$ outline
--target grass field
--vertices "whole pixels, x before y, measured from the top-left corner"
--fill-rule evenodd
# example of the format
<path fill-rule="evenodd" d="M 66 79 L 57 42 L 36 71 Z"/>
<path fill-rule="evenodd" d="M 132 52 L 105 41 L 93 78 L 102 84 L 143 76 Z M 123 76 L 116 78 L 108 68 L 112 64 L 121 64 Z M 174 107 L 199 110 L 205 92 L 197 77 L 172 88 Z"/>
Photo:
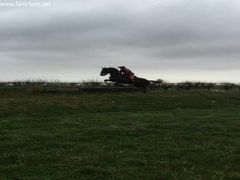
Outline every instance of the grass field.
<path fill-rule="evenodd" d="M 240 92 L 235 91 L 223 92 L 193 91 L 172 91 L 152 92 L 144 94 L 140 92 L 122 93 L 79 93 L 75 92 L 69 93 L 33 93 L 22 90 L 6 89 L 0 89 L 0 179 L 205 179 L 240 179 Z"/>

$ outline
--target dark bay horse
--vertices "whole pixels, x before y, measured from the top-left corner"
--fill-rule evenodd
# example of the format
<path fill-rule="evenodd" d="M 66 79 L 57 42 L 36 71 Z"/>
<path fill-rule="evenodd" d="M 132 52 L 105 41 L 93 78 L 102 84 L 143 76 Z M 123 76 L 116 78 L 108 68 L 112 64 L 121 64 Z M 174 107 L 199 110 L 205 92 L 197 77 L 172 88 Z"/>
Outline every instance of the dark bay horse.
<path fill-rule="evenodd" d="M 133 81 L 127 78 L 125 75 L 121 74 L 119 70 L 115 68 L 109 67 L 108 68 L 104 67 L 103 67 L 100 74 L 102 76 L 106 76 L 104 75 L 110 74 L 110 75 L 109 79 L 106 79 L 105 82 L 108 81 L 114 82 L 122 84 L 130 84 L 136 87 L 142 87 L 146 91 L 147 89 L 150 85 L 150 81 L 146 80 L 148 79 L 141 78 L 134 76 L 134 80 Z"/>

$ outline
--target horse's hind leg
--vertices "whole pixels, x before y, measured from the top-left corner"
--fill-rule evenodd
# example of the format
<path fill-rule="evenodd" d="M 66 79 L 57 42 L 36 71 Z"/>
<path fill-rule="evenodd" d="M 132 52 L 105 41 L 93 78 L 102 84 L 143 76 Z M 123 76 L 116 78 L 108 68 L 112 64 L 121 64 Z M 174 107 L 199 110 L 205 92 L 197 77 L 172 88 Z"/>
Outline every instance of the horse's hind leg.
<path fill-rule="evenodd" d="M 156 88 L 155 84 L 150 84 L 149 87 L 150 90 L 155 90 Z"/>

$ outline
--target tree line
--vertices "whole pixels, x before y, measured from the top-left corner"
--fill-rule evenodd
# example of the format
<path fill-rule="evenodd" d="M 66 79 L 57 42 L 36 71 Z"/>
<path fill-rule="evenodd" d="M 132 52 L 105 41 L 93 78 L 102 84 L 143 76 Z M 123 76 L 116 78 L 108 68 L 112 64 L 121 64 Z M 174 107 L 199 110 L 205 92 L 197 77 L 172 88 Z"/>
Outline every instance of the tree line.
<path fill-rule="evenodd" d="M 188 81 L 173 83 L 165 81 L 161 79 L 159 79 L 155 81 L 153 85 L 154 89 L 165 90 L 210 90 L 219 89 L 227 91 L 232 89 L 236 89 L 240 90 L 240 84 L 227 82 L 216 83 L 210 82 L 199 82 L 201 81 L 196 82 L 192 81 Z M 88 87 L 104 87 L 108 86 L 112 87 L 115 85 L 112 83 L 107 83 L 107 84 L 103 82 L 92 80 L 88 81 L 74 82 L 63 82 L 56 80 L 51 81 L 39 80 L 28 80 L 26 81 L 18 81 L 0 82 L 0 87 L 52 87 L 83 87 L 81 86 Z"/>

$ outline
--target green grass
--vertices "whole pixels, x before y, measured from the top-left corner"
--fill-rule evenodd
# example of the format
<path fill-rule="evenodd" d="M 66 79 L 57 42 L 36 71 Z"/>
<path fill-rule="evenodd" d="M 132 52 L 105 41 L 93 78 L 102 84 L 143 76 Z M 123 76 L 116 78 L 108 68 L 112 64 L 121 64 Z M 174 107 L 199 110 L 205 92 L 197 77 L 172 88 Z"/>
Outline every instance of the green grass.
<path fill-rule="evenodd" d="M 144 94 L 139 92 L 131 93 L 34 93 L 11 89 L 0 89 L 0 179 L 205 179 L 240 179 L 240 92 L 209 92 L 205 91 L 153 92 Z"/>

